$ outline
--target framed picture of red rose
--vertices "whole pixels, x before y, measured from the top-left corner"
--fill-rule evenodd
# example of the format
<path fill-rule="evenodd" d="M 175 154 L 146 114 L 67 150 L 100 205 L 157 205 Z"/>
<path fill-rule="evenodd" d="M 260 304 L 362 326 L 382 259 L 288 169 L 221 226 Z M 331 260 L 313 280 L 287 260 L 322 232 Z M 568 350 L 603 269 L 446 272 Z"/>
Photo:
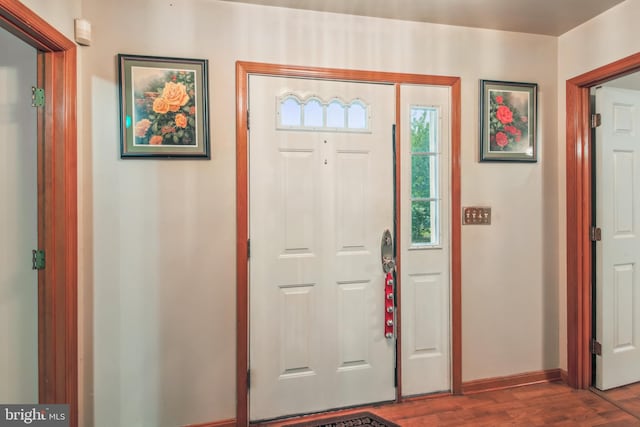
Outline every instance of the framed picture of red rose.
<path fill-rule="evenodd" d="M 480 161 L 537 162 L 536 118 L 537 108 L 537 83 L 528 83 L 480 80 Z"/>
<path fill-rule="evenodd" d="M 188 59 L 118 54 L 119 74 L 121 141 L 121 158 L 210 158 L 208 115 L 207 99 L 208 61 L 201 59 Z"/>

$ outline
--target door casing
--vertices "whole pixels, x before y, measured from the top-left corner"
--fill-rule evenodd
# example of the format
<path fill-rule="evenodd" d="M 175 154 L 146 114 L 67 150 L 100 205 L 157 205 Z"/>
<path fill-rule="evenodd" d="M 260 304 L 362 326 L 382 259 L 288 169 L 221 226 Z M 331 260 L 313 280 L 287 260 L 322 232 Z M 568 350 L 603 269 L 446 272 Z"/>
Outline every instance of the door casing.
<path fill-rule="evenodd" d="M 590 88 L 607 81 L 640 70 L 640 52 L 575 77 L 566 81 L 566 191 L 567 261 L 567 383 L 573 388 L 586 389 L 591 385 L 592 373 L 592 362 L 590 348 L 593 327 L 592 322 L 593 305 L 592 292 L 592 249 L 590 237 L 590 230 L 592 223 L 592 147 L 590 121 Z"/>
<path fill-rule="evenodd" d="M 38 246 L 46 252 L 46 268 L 38 273 L 38 335 L 39 403 L 64 403 L 70 405 L 70 426 L 78 426 L 77 314 L 77 188 L 76 165 L 76 45 L 32 11 L 22 4 L 13 0 L 0 0 L 0 26 L 38 50 L 38 86 L 45 88 L 45 108 L 38 111 Z"/>
<path fill-rule="evenodd" d="M 237 316 L 236 347 L 236 422 L 239 427 L 249 425 L 248 408 L 249 328 L 248 315 L 248 249 L 249 224 L 248 211 L 248 127 L 247 111 L 248 107 L 248 78 L 250 74 L 334 80 L 359 81 L 394 84 L 396 92 L 396 117 L 400 117 L 400 84 L 413 84 L 447 86 L 451 88 L 451 219 L 451 309 L 452 392 L 459 395 L 462 391 L 461 354 L 461 221 L 459 216 L 461 211 L 460 192 L 461 84 L 459 77 L 436 76 L 295 66 L 237 61 L 236 66 L 236 216 L 237 220 L 236 271 L 237 276 L 236 309 Z M 396 127 L 396 184 L 399 189 L 401 169 L 400 148 L 403 137 Z M 398 363 L 398 383 L 396 400 L 400 401 L 402 396 L 401 365 Z M 396 220 L 400 229 L 400 198 L 396 199 Z M 398 353 L 401 348 L 401 331 L 398 335 Z M 400 236 L 396 237 L 396 245 L 401 246 Z M 402 267 L 400 259 L 396 267 L 400 271 Z M 401 284 L 396 297 L 400 300 Z M 398 331 L 402 330 L 398 320 Z"/>

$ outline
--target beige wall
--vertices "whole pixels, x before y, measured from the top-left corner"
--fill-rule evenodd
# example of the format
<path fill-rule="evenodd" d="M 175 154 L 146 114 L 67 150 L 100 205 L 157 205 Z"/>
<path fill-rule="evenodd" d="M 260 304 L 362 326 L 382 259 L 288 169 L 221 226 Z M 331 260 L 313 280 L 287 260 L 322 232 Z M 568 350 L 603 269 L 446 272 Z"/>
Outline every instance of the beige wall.
<path fill-rule="evenodd" d="M 560 226 L 557 236 L 560 260 L 558 281 L 559 285 L 560 339 L 559 343 L 561 368 L 567 369 L 566 306 L 566 189 L 565 162 L 566 100 L 565 85 L 567 80 L 640 51 L 640 27 L 637 22 L 640 15 L 640 0 L 626 0 L 626 1 L 558 38 L 558 144 L 557 149 L 558 171 L 558 216 L 557 221 Z"/>
<path fill-rule="evenodd" d="M 234 308 L 234 160 L 233 69 L 235 60 L 244 60 L 462 76 L 462 199 L 463 205 L 488 204 L 495 210 L 492 227 L 463 228 L 463 379 L 468 380 L 560 366 L 566 370 L 565 166 L 565 80 L 640 50 L 640 28 L 635 21 L 640 14 L 640 0 L 629 0 L 559 38 L 273 9 L 198 0 L 169 1 L 22 0 L 71 39 L 73 35 L 72 19 L 83 14 L 94 24 L 94 45 L 79 50 L 79 170 L 81 333 L 81 390 L 87 419 L 93 418 L 91 402 L 95 402 L 97 425 L 117 425 L 119 416 L 130 425 L 193 422 L 234 416 L 235 313 Z M 205 162 L 119 161 L 115 54 L 128 53 L 205 58 L 210 59 L 212 160 Z M 478 78 L 539 82 L 540 86 L 540 162 L 535 165 L 498 165 L 477 163 Z"/>
<path fill-rule="evenodd" d="M 92 290 L 93 306 L 85 300 L 84 316 L 93 323 L 93 333 L 85 331 L 94 348 L 93 384 L 96 426 L 131 425 L 173 425 L 234 417 L 235 413 L 235 194 L 234 67 L 237 60 L 462 76 L 462 204 L 492 205 L 494 217 L 492 226 L 463 228 L 463 379 L 469 380 L 557 367 L 557 250 L 553 239 L 543 239 L 543 232 L 553 235 L 557 229 L 556 142 L 556 39 L 550 37 L 354 17 L 206 1 L 85 0 L 83 6 L 84 16 L 93 23 L 94 44 L 82 50 L 80 92 L 85 128 L 80 137 L 83 172 L 81 201 L 92 201 L 83 214 L 82 244 L 94 253 L 82 286 Z M 203 58 L 210 60 L 210 84 L 212 157 L 210 161 L 119 160 L 116 53 Z M 537 82 L 539 86 L 540 163 L 533 164 L 479 164 L 477 129 L 479 78 Z"/>
<path fill-rule="evenodd" d="M 558 288 L 559 268 L 557 239 L 560 227 L 558 173 L 557 112 L 557 38 L 552 37 L 269 8 L 204 0 L 82 0 L 82 15 L 93 23 L 93 45 L 79 49 L 79 108 L 80 346 L 82 410 L 85 425 L 108 426 L 170 426 L 229 418 L 235 415 L 235 126 L 234 68 L 236 60 L 456 76 L 462 77 L 462 205 L 492 205 L 494 218 L 491 227 L 464 227 L 462 235 L 463 323 L 463 381 L 558 367 Z M 210 60 L 210 88 L 212 159 L 208 161 L 119 160 L 117 53 L 203 58 Z M 478 80 L 482 78 L 539 83 L 539 162 L 535 164 L 478 164 Z M 80 12 L 79 1 L 68 1 L 69 10 L 26 1 L 69 36 L 70 21 Z"/>
<path fill-rule="evenodd" d="M 74 38 L 74 25 L 73 18 L 81 18 L 81 6 L 82 0 L 19 0 L 36 13 L 72 41 Z"/>

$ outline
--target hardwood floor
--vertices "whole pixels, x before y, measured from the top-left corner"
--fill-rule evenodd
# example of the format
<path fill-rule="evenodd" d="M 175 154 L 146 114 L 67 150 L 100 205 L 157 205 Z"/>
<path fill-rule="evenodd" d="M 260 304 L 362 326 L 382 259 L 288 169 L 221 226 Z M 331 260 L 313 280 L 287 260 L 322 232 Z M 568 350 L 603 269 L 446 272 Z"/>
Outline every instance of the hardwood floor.
<path fill-rule="evenodd" d="M 509 389 L 462 396 L 450 396 L 433 398 L 417 399 L 399 404 L 391 404 L 369 407 L 365 409 L 404 427 L 433 426 L 600 426 L 605 427 L 640 426 L 640 420 L 612 404 L 591 391 L 570 389 L 566 384 L 558 382 L 520 387 Z M 260 426 L 279 427 L 299 420 L 290 420 L 260 424 Z M 324 417 L 320 415 L 304 418 L 307 420 Z M 357 409 L 338 412 L 340 413 L 357 412 Z"/>
<path fill-rule="evenodd" d="M 596 392 L 601 395 L 606 399 L 632 413 L 636 416 L 640 418 L 640 382 L 602 392 L 598 391 Z"/>

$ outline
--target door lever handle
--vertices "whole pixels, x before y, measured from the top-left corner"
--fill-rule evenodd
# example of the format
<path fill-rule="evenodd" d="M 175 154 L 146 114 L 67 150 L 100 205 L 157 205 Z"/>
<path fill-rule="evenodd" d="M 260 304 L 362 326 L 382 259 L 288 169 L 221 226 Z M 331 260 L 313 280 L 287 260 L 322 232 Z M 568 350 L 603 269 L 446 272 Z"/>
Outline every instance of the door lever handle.
<path fill-rule="evenodd" d="M 383 232 L 381 243 L 381 258 L 382 268 L 384 273 L 388 273 L 394 270 L 395 268 L 394 252 L 393 239 L 390 231 L 388 229 Z"/>
<path fill-rule="evenodd" d="M 382 267 L 384 272 L 387 273 L 393 271 L 395 267 L 395 261 L 391 258 L 387 258 L 383 257 L 382 262 Z"/>

